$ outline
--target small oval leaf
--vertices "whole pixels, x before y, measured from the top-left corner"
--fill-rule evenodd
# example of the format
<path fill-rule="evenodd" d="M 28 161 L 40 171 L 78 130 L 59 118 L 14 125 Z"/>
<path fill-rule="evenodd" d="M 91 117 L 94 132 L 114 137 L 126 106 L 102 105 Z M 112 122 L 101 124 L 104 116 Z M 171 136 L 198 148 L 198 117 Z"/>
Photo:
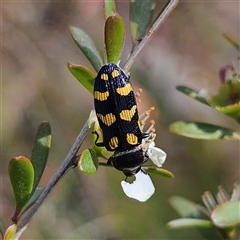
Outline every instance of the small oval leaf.
<path fill-rule="evenodd" d="M 215 109 L 220 112 L 239 121 L 240 121 L 240 103 L 235 103 L 237 104 L 230 105 L 225 107 L 215 106 Z"/>
<path fill-rule="evenodd" d="M 98 50 L 97 49 L 91 38 L 82 30 L 78 28 L 74 27 L 70 27 L 70 32 L 73 38 L 73 39 L 84 54 L 88 59 L 94 68 L 97 72 L 99 71 L 103 64 L 103 61 Z"/>
<path fill-rule="evenodd" d="M 146 166 L 142 167 L 145 171 L 151 174 L 155 174 L 163 176 L 163 177 L 172 178 L 174 177 L 173 173 L 172 173 L 169 171 L 162 168 L 148 167 L 144 167 Z"/>
<path fill-rule="evenodd" d="M 117 63 L 119 60 L 121 53 L 124 40 L 124 24 L 122 19 L 120 15 L 116 14 L 115 15 L 109 16 L 106 21 L 105 26 L 105 44 L 106 48 L 107 60 L 110 63 Z"/>
<path fill-rule="evenodd" d="M 78 169 L 86 174 L 91 175 L 95 174 L 98 168 L 99 162 L 98 164 L 98 159 L 96 153 L 93 149 L 85 149 L 82 153 L 78 162 Z"/>
<path fill-rule="evenodd" d="M 3 238 L 3 240 L 14 240 L 14 237 L 17 229 L 17 225 L 15 224 L 11 224 L 13 225 L 10 225 L 7 229 Z"/>
<path fill-rule="evenodd" d="M 34 182 L 32 192 L 34 192 L 39 183 L 40 180 L 44 171 L 47 161 L 50 148 L 51 144 L 51 127 L 49 122 L 45 121 L 43 121 L 40 125 L 38 129 L 37 135 L 35 139 L 34 145 L 32 151 L 31 160 L 34 170 Z"/>
<path fill-rule="evenodd" d="M 230 201 L 226 202 L 217 206 L 212 213 L 211 218 L 215 225 L 220 228 L 226 228 L 233 227 L 239 225 L 240 225 L 240 201 L 232 202 L 234 201 Z"/>
<path fill-rule="evenodd" d="M 195 203 L 185 198 L 178 196 L 172 196 L 169 200 L 170 205 L 175 209 L 181 217 L 188 218 L 202 218 L 203 215 L 200 206 Z"/>
<path fill-rule="evenodd" d="M 194 228 L 212 228 L 215 226 L 210 222 L 212 221 L 199 219 L 186 218 L 182 218 L 180 219 L 173 220 L 169 222 L 168 221 L 167 227 L 172 229 L 175 228 L 173 229 Z"/>
<path fill-rule="evenodd" d="M 225 139 L 238 140 L 240 139 L 240 135 L 236 132 L 230 129 L 211 124 L 196 122 L 187 122 L 179 121 L 170 125 L 169 130 L 172 133 L 191 138 L 198 139 L 213 140 L 222 139 L 227 140 Z"/>
<path fill-rule="evenodd" d="M 205 90 L 197 91 L 188 87 L 184 86 L 177 86 L 176 89 L 186 95 L 200 102 L 209 106 L 211 105 L 209 104 L 207 99 L 209 98 L 209 97 Z"/>
<path fill-rule="evenodd" d="M 205 239 L 223 240 L 222 236 L 216 228 L 211 221 L 207 220 L 198 219 L 186 218 L 181 218 L 183 219 L 178 219 L 168 222 L 167 227 L 171 229 L 191 229 L 193 228 L 199 230 L 199 231 L 204 238 Z"/>
<path fill-rule="evenodd" d="M 94 84 L 95 80 L 95 76 L 92 72 L 92 71 L 85 67 L 80 65 L 76 65 L 71 63 L 67 63 L 67 66 L 70 71 L 77 80 L 92 94 L 93 94 Z"/>
<path fill-rule="evenodd" d="M 209 102 L 213 108 L 214 108 L 218 111 L 226 115 L 235 119 L 240 120 L 240 82 L 238 81 L 228 81 L 226 84 L 222 85 L 217 95 L 213 96 L 209 101 Z"/>
<path fill-rule="evenodd" d="M 138 43 L 144 36 L 149 29 L 150 26 L 152 21 L 153 14 L 155 7 L 155 0 L 146 0 L 142 1 L 136 0 L 131 0 L 130 11 L 130 28 L 132 39 L 134 45 Z"/>
<path fill-rule="evenodd" d="M 23 156 L 19 156 L 19 157 L 12 158 L 9 164 L 9 175 L 15 198 L 16 206 L 15 214 L 14 215 L 12 219 L 15 222 L 17 222 L 19 215 L 20 211 L 30 198 L 32 191 L 34 179 L 34 170 L 32 164 L 30 160 Z"/>
<path fill-rule="evenodd" d="M 106 0 L 104 1 L 105 5 L 104 3 L 105 9 L 105 20 L 110 16 L 115 14 L 116 13 L 116 9 L 115 2 L 114 0 Z"/>

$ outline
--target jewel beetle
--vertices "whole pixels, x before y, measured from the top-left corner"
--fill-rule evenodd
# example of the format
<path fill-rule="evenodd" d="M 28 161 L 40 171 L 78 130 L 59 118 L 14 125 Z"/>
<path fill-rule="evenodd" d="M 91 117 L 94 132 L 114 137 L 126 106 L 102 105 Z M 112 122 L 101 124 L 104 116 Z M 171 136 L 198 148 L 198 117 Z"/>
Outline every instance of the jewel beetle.
<path fill-rule="evenodd" d="M 149 133 L 143 133 L 140 128 L 140 124 L 136 102 L 136 100 L 130 80 L 129 82 L 130 77 L 126 75 L 120 67 L 113 63 L 109 63 L 101 68 L 96 77 L 94 87 L 94 102 L 96 114 L 103 134 L 103 142 L 98 142 L 98 133 L 95 144 L 98 146 L 104 146 L 109 151 L 115 152 L 108 160 L 108 164 L 112 164 L 117 169 L 123 172 L 126 176 L 130 176 L 134 175 L 141 170 L 141 167 L 148 159 L 147 153 L 141 148 L 142 139 L 148 137 Z"/>

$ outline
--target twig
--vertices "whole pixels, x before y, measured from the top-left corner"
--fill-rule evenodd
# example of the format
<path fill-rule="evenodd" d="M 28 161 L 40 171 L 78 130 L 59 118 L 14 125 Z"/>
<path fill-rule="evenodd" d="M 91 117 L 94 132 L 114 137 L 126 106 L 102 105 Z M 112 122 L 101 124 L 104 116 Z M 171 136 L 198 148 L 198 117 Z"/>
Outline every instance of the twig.
<path fill-rule="evenodd" d="M 140 43 L 135 46 L 132 52 L 129 56 L 124 66 L 123 65 L 123 70 L 127 73 L 130 69 L 133 63 L 137 57 L 151 38 L 158 28 L 163 22 L 171 13 L 178 4 L 179 2 L 179 0 L 170 0 L 164 7 L 150 28 L 148 32 L 143 38 Z"/>
<path fill-rule="evenodd" d="M 40 207 L 46 198 L 56 185 L 61 178 L 67 171 L 75 166 L 75 157 L 88 132 L 89 127 L 87 121 L 84 126 L 64 161 L 56 173 L 45 188 L 40 196 L 21 223 L 18 227 L 17 234 L 15 235 L 15 239 L 18 239 L 34 215 Z M 124 72 L 128 72 L 133 63 L 142 50 L 149 41 L 158 28 L 163 22 L 170 14 L 178 4 L 180 0 L 170 0 L 164 7 L 151 27 L 148 32 L 139 44 L 135 46 L 132 52 L 126 62 L 123 68 Z M 101 164 L 104 165 L 106 164 Z"/>
<path fill-rule="evenodd" d="M 40 196 L 21 223 L 18 227 L 17 234 L 15 235 L 15 239 L 18 239 L 22 232 L 21 230 L 24 229 L 29 222 L 40 207 L 46 198 L 53 189 L 64 174 L 70 169 L 74 167 L 75 167 L 75 157 L 87 134 L 89 129 L 88 125 L 87 121 L 78 136 L 71 149 L 66 157 L 64 161 L 48 184 L 45 188 Z"/>

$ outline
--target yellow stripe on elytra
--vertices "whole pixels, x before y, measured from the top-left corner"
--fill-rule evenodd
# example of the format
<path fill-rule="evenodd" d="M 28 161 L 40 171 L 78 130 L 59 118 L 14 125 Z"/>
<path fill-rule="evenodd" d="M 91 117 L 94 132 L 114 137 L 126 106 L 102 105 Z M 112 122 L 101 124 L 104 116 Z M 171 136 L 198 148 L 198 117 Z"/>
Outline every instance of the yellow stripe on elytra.
<path fill-rule="evenodd" d="M 110 113 L 105 116 L 102 116 L 104 115 L 98 113 L 97 115 L 100 120 L 106 125 L 109 126 L 113 124 L 116 120 L 116 118 L 114 114 Z"/>
<path fill-rule="evenodd" d="M 138 142 L 138 137 L 132 133 L 128 133 L 126 138 L 128 143 L 132 145 L 136 145 Z"/>
<path fill-rule="evenodd" d="M 108 80 L 108 75 L 104 73 L 102 74 L 101 74 L 100 78 L 103 80 Z"/>
<path fill-rule="evenodd" d="M 115 70 L 112 72 L 112 77 L 114 78 L 120 75 L 119 71 Z"/>
<path fill-rule="evenodd" d="M 118 147 L 118 138 L 116 137 L 112 137 L 109 142 L 109 145 L 111 149 L 114 149 Z"/>
<path fill-rule="evenodd" d="M 122 96 L 126 96 L 132 91 L 132 87 L 130 83 L 126 84 L 124 87 L 118 88 L 116 88 L 116 92 Z"/>
<path fill-rule="evenodd" d="M 137 106 L 135 105 L 129 110 L 122 110 L 120 113 L 120 118 L 123 120 L 127 121 L 131 121 L 133 116 L 134 116 L 135 112 L 136 112 Z"/>
<path fill-rule="evenodd" d="M 107 100 L 108 96 L 109 96 L 109 92 L 108 91 L 104 92 L 95 91 L 94 94 L 94 98 L 98 100 L 103 101 Z"/>

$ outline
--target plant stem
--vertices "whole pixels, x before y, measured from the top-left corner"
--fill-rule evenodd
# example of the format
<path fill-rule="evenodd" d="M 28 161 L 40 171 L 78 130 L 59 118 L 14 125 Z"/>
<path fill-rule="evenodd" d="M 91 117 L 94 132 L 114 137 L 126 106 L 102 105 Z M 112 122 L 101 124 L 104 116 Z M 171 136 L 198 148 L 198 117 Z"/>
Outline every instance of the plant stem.
<path fill-rule="evenodd" d="M 79 134 L 71 149 L 66 157 L 64 161 L 48 184 L 44 189 L 42 193 L 36 202 L 32 207 L 26 216 L 18 227 L 17 234 L 15 235 L 15 239 L 18 239 L 27 225 L 50 193 L 64 174 L 70 169 L 76 166 L 75 159 L 76 155 L 86 136 L 89 129 L 87 121 Z M 132 65 L 135 60 L 140 53 L 151 38 L 158 28 L 163 22 L 170 14 L 178 4 L 180 0 L 170 0 L 164 7 L 152 25 L 148 32 L 144 37 L 139 44 L 135 45 L 133 50 L 126 62 L 123 68 L 124 72 L 128 72 Z M 104 165 L 106 164 L 101 164 Z"/>
<path fill-rule="evenodd" d="M 84 126 L 75 141 L 73 145 L 65 159 L 49 183 L 44 189 L 42 193 L 36 202 L 18 227 L 17 233 L 15 239 L 18 239 L 22 232 L 21 230 L 25 228 L 25 227 L 30 221 L 34 215 L 40 207 L 46 198 L 53 189 L 64 174 L 70 169 L 76 166 L 75 160 L 76 156 L 77 153 L 85 138 L 89 130 L 88 123 L 87 121 Z"/>
<path fill-rule="evenodd" d="M 145 46 L 149 41 L 158 28 L 163 22 L 171 13 L 178 4 L 179 2 L 179 0 L 170 0 L 164 7 L 150 28 L 148 32 L 143 38 L 139 44 L 135 45 L 135 46 L 132 52 L 129 56 L 124 66 L 123 65 L 123 70 L 127 73 L 130 69 L 133 63 L 136 59 Z"/>

